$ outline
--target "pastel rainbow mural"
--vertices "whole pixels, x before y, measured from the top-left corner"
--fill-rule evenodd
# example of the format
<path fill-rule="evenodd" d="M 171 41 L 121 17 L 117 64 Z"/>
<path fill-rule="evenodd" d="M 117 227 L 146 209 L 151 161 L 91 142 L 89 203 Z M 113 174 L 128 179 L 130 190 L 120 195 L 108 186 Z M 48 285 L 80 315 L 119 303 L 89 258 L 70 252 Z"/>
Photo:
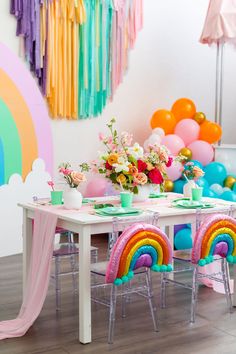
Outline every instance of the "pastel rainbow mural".
<path fill-rule="evenodd" d="M 16 55 L 11 52 L 6 46 L 0 43 L 0 106 L 0 185 L 8 183 L 10 176 L 15 173 L 20 174 L 24 180 L 31 170 L 33 161 L 38 158 L 44 159 L 47 171 L 52 175 L 53 167 L 52 139 L 50 122 L 45 103 L 35 81 L 25 66 Z"/>
<path fill-rule="evenodd" d="M 156 272 L 168 272 L 172 270 L 172 266 L 171 264 L 173 255 L 172 252 L 172 248 L 169 240 L 165 233 L 158 228 L 152 225 L 144 223 L 136 223 L 126 229 L 118 239 L 113 249 L 108 265 L 106 275 L 106 283 L 113 283 L 116 285 L 120 285 L 130 280 L 134 275 L 134 270 L 143 267 L 147 267 Z"/>
<path fill-rule="evenodd" d="M 211 263 L 214 259 L 214 255 L 219 255 L 226 258 L 229 263 L 236 263 L 236 220 L 229 216 L 222 214 L 216 214 L 208 217 L 202 224 L 197 233 L 195 237 L 192 253 L 192 262 L 201 266 Z"/>

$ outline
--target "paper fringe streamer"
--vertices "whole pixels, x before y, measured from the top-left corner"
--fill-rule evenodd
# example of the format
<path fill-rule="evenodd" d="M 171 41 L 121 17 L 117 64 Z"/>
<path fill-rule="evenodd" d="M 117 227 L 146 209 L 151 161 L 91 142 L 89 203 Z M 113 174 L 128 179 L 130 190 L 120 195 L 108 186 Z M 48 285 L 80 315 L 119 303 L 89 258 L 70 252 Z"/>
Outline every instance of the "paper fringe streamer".
<path fill-rule="evenodd" d="M 37 78 L 42 91 L 47 100 L 50 113 L 53 118 L 60 117 L 65 117 L 69 119 L 85 118 L 101 114 L 107 102 L 113 98 L 116 89 L 121 82 L 128 65 L 128 52 L 134 45 L 138 31 L 142 28 L 143 20 L 142 4 L 143 0 L 11 0 L 11 7 L 10 12 L 17 18 L 17 35 L 24 39 L 24 57 L 29 62 L 30 68 Z"/>

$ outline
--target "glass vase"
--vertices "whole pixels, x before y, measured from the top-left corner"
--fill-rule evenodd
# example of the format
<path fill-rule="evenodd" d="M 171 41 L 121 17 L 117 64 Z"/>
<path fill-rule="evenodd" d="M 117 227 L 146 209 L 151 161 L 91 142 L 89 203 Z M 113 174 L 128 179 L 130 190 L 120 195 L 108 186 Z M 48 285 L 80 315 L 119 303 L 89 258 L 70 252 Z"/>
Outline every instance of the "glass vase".
<path fill-rule="evenodd" d="M 133 201 L 136 202 L 143 202 L 147 200 L 148 200 L 150 192 L 150 185 L 144 185 L 142 186 L 138 186 L 138 193 L 133 195 Z"/>
<path fill-rule="evenodd" d="M 64 200 L 64 207 L 67 209 L 80 209 L 82 205 L 82 194 L 75 188 L 71 188 L 63 192 Z"/>
<path fill-rule="evenodd" d="M 192 196 L 192 188 L 195 188 L 196 186 L 195 182 L 193 181 L 195 180 L 190 180 L 184 185 L 183 189 L 183 193 L 185 198 L 191 198 Z"/>

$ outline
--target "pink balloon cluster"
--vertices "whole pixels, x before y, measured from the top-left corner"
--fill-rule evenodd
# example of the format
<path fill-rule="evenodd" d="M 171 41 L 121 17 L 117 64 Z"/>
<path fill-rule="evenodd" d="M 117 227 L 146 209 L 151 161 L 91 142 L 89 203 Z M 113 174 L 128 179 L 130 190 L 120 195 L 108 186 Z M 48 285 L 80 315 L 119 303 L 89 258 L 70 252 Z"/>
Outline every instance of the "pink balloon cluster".
<path fill-rule="evenodd" d="M 196 121 L 192 119 L 187 118 L 181 120 L 177 123 L 175 127 L 174 134 L 168 134 L 163 136 L 163 134 L 159 134 L 159 130 L 155 130 L 155 135 L 159 135 L 161 144 L 166 146 L 170 152 L 173 156 L 177 156 L 182 148 L 186 147 L 191 150 L 192 154 L 192 160 L 198 160 L 204 166 L 210 163 L 213 159 L 214 155 L 214 151 L 212 145 L 205 141 L 199 140 L 200 126 Z M 182 173 L 182 164 L 175 162 L 171 167 L 167 169 L 168 178 L 174 181 L 180 178 Z"/>

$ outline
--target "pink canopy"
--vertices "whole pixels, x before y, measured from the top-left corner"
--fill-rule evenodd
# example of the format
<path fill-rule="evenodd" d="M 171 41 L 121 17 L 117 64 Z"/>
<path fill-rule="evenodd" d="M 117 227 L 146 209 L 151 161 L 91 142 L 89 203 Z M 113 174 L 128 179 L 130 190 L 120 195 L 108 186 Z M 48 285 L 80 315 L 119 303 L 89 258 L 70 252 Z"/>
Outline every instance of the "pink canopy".
<path fill-rule="evenodd" d="M 220 43 L 231 42 L 236 44 L 236 0 L 210 0 L 207 14 L 204 26 L 200 40 L 201 43 L 206 44 Z"/>

